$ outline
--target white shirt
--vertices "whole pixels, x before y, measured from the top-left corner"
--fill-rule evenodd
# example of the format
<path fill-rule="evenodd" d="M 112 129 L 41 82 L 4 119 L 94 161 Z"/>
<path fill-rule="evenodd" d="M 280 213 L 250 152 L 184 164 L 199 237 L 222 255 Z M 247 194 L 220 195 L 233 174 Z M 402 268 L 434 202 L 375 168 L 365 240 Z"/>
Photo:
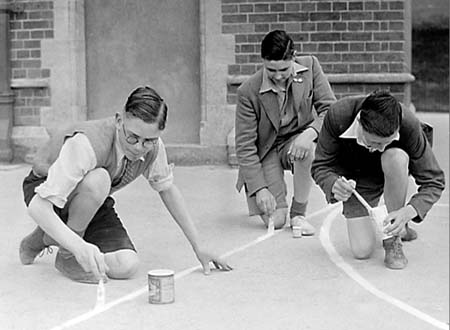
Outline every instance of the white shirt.
<path fill-rule="evenodd" d="M 63 208 L 67 201 L 68 197 L 79 183 L 89 171 L 96 168 L 97 162 L 95 153 L 89 140 L 85 134 L 81 133 L 75 135 L 67 139 L 63 145 L 59 155 L 55 162 L 49 167 L 47 179 L 35 189 L 36 193 L 41 197 L 48 200 L 57 207 Z M 144 172 L 144 175 L 153 189 L 159 192 L 168 189 L 173 182 L 173 164 L 168 164 L 166 151 L 161 138 L 159 138 L 158 154 L 150 169 Z M 125 156 L 116 138 L 116 146 L 118 163 L 117 170 L 112 180 L 119 175 L 122 161 Z"/>

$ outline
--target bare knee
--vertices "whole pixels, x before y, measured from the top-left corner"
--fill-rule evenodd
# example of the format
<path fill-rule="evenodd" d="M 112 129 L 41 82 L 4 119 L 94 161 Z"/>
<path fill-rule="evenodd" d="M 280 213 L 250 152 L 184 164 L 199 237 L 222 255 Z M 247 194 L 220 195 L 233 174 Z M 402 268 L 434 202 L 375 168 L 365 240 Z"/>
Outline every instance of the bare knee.
<path fill-rule="evenodd" d="M 102 168 L 98 168 L 88 172 L 81 182 L 79 183 L 74 192 L 78 194 L 89 195 L 90 198 L 100 204 L 104 201 L 109 194 L 111 185 L 111 181 L 110 176 L 106 169 Z"/>
<path fill-rule="evenodd" d="M 376 237 L 374 228 L 372 222 L 369 217 L 365 216 L 363 217 L 351 218 L 347 219 L 347 227 L 350 246 L 353 256 L 357 259 L 365 259 L 369 258 L 372 254 L 375 248 L 376 242 Z"/>
<path fill-rule="evenodd" d="M 131 250 L 122 250 L 113 253 L 109 257 L 107 264 L 108 264 L 109 269 L 107 273 L 108 277 L 115 279 L 127 279 L 132 277 L 137 271 L 139 267 L 139 260 L 136 253 Z"/>
<path fill-rule="evenodd" d="M 381 157 L 381 161 L 383 172 L 386 177 L 398 177 L 399 174 L 408 175 L 408 171 L 409 157 L 406 152 L 401 149 L 397 148 L 392 148 L 383 152 Z"/>
<path fill-rule="evenodd" d="M 351 245 L 351 250 L 353 255 L 355 259 L 366 259 L 370 258 L 374 250 L 375 245 L 374 242 L 366 242 L 366 244 L 358 244 L 357 246 L 353 245 Z"/>

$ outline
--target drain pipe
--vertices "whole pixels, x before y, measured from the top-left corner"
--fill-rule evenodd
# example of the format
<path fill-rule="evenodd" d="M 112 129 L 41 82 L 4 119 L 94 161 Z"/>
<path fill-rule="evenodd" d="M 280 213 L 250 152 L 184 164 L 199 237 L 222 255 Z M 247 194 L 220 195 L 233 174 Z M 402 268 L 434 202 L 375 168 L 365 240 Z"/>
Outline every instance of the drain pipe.
<path fill-rule="evenodd" d="M 10 49 L 9 22 L 9 15 L 11 11 L 8 1 L 0 0 L 0 43 L 4 44 L 0 46 L 0 161 L 9 162 L 13 160 L 13 150 L 11 144 L 11 138 L 13 122 L 13 109 L 14 95 L 10 87 L 10 61 L 9 57 Z"/>

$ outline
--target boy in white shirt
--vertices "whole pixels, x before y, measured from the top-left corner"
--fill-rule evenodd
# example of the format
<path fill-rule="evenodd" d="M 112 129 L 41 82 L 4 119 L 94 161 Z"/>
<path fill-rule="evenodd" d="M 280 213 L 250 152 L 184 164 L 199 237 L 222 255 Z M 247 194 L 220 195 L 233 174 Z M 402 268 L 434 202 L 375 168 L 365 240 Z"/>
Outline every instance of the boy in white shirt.
<path fill-rule="evenodd" d="M 97 283 L 100 278 L 129 278 L 137 271 L 138 261 L 136 250 L 126 230 L 114 209 L 114 200 L 110 195 L 128 184 L 139 176 L 144 175 L 154 190 L 158 191 L 165 205 L 189 241 L 206 274 L 210 272 L 210 261 L 221 270 L 232 270 L 228 264 L 199 245 L 196 229 L 186 209 L 183 197 L 173 182 L 172 166 L 168 164 L 165 148 L 160 136 L 165 127 L 167 115 L 167 105 L 155 90 L 147 86 L 137 88 L 129 95 L 124 110 L 113 117 L 73 124 L 57 132 L 37 153 L 32 171 L 25 179 L 23 185 L 25 201 L 30 215 L 38 226 L 32 233 L 23 239 L 20 245 L 20 259 L 23 264 L 32 264 L 35 258 L 42 250 L 51 245 L 60 245 L 54 266 L 64 275 L 78 282 Z"/>

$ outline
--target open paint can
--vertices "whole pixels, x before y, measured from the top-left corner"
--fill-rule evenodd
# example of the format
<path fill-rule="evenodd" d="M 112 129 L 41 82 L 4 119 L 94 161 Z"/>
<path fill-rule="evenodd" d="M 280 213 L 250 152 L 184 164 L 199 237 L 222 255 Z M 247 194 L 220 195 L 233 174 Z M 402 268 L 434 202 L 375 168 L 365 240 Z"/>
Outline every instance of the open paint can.
<path fill-rule="evenodd" d="M 164 304 L 173 303 L 175 299 L 174 284 L 174 271 L 167 269 L 156 269 L 148 272 L 149 301 L 149 303 L 156 304 Z"/>

